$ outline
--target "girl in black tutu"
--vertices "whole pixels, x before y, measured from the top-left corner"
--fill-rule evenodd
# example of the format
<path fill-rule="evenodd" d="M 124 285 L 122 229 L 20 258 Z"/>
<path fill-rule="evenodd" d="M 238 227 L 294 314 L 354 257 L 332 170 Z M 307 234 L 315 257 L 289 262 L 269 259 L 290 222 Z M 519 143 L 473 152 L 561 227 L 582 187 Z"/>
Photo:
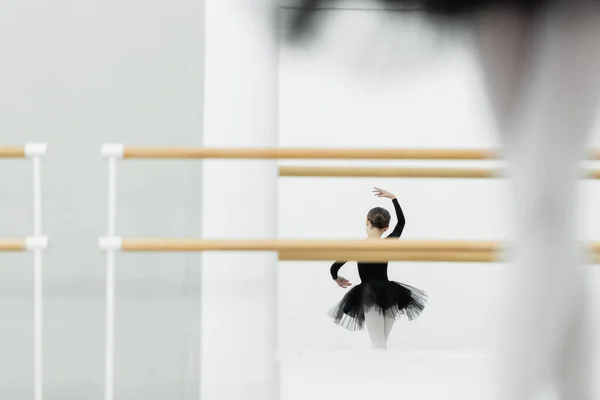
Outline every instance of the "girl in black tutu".
<path fill-rule="evenodd" d="M 389 280 L 387 273 L 388 263 L 357 262 L 361 283 L 357 285 L 348 292 L 337 305 L 330 310 L 329 314 L 338 325 L 350 330 L 361 330 L 366 323 L 371 340 L 373 348 L 382 349 L 387 348 L 387 341 L 395 320 L 404 315 L 410 320 L 416 318 L 424 308 L 427 300 L 427 293 L 411 286 Z M 366 222 L 367 240 L 381 240 L 384 232 L 388 229 L 391 218 L 390 214 L 385 208 L 377 207 L 369 211 Z M 391 193 L 379 188 L 374 188 L 374 192 L 377 197 L 391 198 L 394 206 L 398 221 L 394 229 L 386 238 L 400 238 L 405 225 L 405 217 L 396 197 Z M 331 267 L 330 271 L 332 277 L 340 287 L 346 288 L 352 285 L 348 280 L 338 275 L 339 270 L 347 261 L 337 261 Z"/>

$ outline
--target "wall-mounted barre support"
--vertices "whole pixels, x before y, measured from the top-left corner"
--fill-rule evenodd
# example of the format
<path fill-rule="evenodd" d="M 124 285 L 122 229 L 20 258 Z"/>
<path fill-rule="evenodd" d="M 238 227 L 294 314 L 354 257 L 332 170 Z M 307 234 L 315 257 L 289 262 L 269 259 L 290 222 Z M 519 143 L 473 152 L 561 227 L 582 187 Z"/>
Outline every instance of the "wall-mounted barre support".
<path fill-rule="evenodd" d="M 365 177 L 394 178 L 434 178 L 485 179 L 504 178 L 503 174 L 501 170 L 486 168 L 444 168 L 440 167 L 434 168 L 400 167 L 362 167 L 358 166 L 346 167 L 312 166 L 280 166 L 279 171 L 279 177 Z M 589 179 L 600 179 L 600 170 L 586 170 L 582 175 L 582 178 Z"/>
<path fill-rule="evenodd" d="M 107 157 L 130 159 L 318 159 L 391 160 L 496 160 L 500 156 L 498 151 L 487 149 L 391 149 L 387 148 L 381 149 L 321 148 L 201 148 L 179 147 L 146 147 L 126 146 L 122 144 L 104 144 L 102 148 L 102 154 Z M 600 160 L 600 150 L 590 150 L 588 158 L 594 160 Z"/>
<path fill-rule="evenodd" d="M 24 146 L 0 146 L 0 159 L 11 159 L 28 158 L 32 160 L 33 202 L 33 232 L 31 237 L 19 239 L 0 239 L 0 252 L 24 252 L 29 251 L 33 253 L 34 260 L 33 273 L 34 279 L 33 308 L 34 312 L 33 319 L 34 334 L 33 353 L 33 364 L 34 368 L 33 375 L 33 392 L 34 400 L 42 400 L 43 396 L 43 288 L 42 253 L 48 246 L 48 239 L 42 234 L 42 207 L 41 160 L 47 153 L 47 145 L 43 143 L 29 143 Z"/>
<path fill-rule="evenodd" d="M 105 385 L 104 400 L 114 400 L 114 375 L 115 329 L 114 325 L 115 317 L 115 251 L 107 248 L 106 261 L 105 314 L 106 312 L 105 327 L 105 374 L 104 381 Z M 102 155 L 108 159 L 108 175 L 107 206 L 107 235 L 110 237 L 115 235 L 116 229 L 117 185 L 117 160 L 123 156 L 123 145 L 102 145 Z"/>

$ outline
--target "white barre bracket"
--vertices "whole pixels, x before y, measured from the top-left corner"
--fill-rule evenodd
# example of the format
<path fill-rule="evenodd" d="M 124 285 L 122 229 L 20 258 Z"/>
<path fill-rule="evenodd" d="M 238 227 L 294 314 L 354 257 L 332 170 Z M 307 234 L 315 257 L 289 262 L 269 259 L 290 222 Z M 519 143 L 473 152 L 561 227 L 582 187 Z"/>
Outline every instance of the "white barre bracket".
<path fill-rule="evenodd" d="M 43 236 L 31 236 L 26 238 L 26 247 L 28 251 L 38 251 L 45 250 L 48 248 L 49 240 L 47 237 Z"/>
<path fill-rule="evenodd" d="M 27 143 L 25 146 L 25 153 L 26 157 L 30 158 L 44 156 L 47 154 L 48 147 L 46 143 Z"/>
<path fill-rule="evenodd" d="M 98 243 L 101 250 L 106 251 L 118 251 L 122 249 L 122 245 L 123 241 L 122 238 L 118 237 L 103 237 L 101 238 L 100 238 Z"/>
<path fill-rule="evenodd" d="M 124 150 L 125 146 L 122 144 L 103 144 L 101 147 L 101 153 L 103 157 L 110 158 L 123 158 L 124 154 Z"/>

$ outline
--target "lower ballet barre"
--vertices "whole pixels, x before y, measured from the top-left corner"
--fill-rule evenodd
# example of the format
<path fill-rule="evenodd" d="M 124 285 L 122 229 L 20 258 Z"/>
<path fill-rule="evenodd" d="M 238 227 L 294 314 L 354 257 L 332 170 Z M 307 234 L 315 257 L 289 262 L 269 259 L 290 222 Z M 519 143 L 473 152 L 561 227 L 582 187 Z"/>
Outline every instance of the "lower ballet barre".
<path fill-rule="evenodd" d="M 393 250 L 313 250 L 309 251 L 289 250 L 278 251 L 278 259 L 281 261 L 314 261 L 337 260 L 350 260 L 366 262 L 381 262 L 394 261 L 417 262 L 437 262 L 468 263 L 472 262 L 479 263 L 485 263 L 500 262 L 502 259 L 499 252 L 491 251 L 419 251 L 401 250 L 397 251 Z"/>
<path fill-rule="evenodd" d="M 5 252 L 18 252 L 27 251 L 26 239 L 0 239 L 0 251 Z"/>
<path fill-rule="evenodd" d="M 147 238 L 130 238 L 106 237 L 100 239 L 100 248 L 107 250 L 117 250 L 133 252 L 158 251 L 168 252 L 173 251 L 179 252 L 194 251 L 319 251 L 327 250 L 338 251 L 371 250 L 417 251 L 498 251 L 501 247 L 497 242 L 489 241 L 411 241 L 407 240 L 397 241 L 353 240 L 299 240 L 279 239 L 221 240 L 187 239 Z"/>
<path fill-rule="evenodd" d="M 212 240 L 190 239 L 133 239 L 113 237 L 101 238 L 99 244 L 101 249 L 109 251 L 138 252 L 193 252 L 216 251 L 246 251 L 277 252 L 281 261 L 302 260 L 330 260 L 334 259 L 364 261 L 412 261 L 435 262 L 497 262 L 502 260 L 504 246 L 498 242 L 488 241 L 414 241 L 326 240 Z M 600 243 L 590 243 L 588 248 L 595 262 L 600 261 Z"/>

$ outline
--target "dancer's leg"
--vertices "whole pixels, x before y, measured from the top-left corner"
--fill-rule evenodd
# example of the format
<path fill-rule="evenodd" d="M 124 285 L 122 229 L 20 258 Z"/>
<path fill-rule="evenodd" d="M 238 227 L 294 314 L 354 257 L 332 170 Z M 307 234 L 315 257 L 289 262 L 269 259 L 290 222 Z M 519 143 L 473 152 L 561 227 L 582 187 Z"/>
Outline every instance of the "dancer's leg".
<path fill-rule="evenodd" d="M 386 344 L 391 332 L 395 322 L 395 319 L 386 317 L 384 319 L 384 328 Z"/>
<path fill-rule="evenodd" d="M 507 294 L 512 302 L 508 332 L 507 361 L 503 366 L 502 399 L 529 400 L 552 382 L 565 400 L 591 399 L 588 343 L 584 338 L 585 329 L 584 298 L 580 248 L 577 238 L 577 197 L 580 168 L 579 162 L 584 153 L 587 134 L 594 119 L 600 87 L 600 42 L 600 19 L 594 10 L 579 13 L 563 10 L 541 19 L 530 49 L 527 65 L 514 79 L 528 76 L 529 83 L 520 94 L 517 84 L 510 96 L 521 108 L 514 111 L 496 110 L 504 120 L 501 126 L 510 128 L 501 132 L 514 186 L 514 196 L 516 237 L 513 246 L 515 265 L 512 282 Z M 501 35 L 490 35 L 478 35 L 489 42 L 479 47 L 482 60 L 489 60 L 494 49 L 493 42 L 507 40 Z M 487 67 L 487 82 L 501 79 L 501 73 L 495 74 L 492 67 Z M 505 93 L 493 91 L 503 84 L 489 85 L 490 96 L 502 99 Z M 493 28 L 482 23 L 478 28 L 484 32 Z M 531 36 L 521 38 L 526 43 Z"/>
<path fill-rule="evenodd" d="M 527 83 L 528 73 L 534 49 L 534 37 L 535 21 L 531 16 L 508 9 L 484 12 L 475 19 L 475 29 L 474 33 L 475 45 L 479 58 L 479 62 L 483 70 L 483 77 L 487 91 L 488 97 L 498 130 L 504 134 L 511 131 L 511 125 L 520 106 L 522 94 L 526 91 L 524 87 Z"/>
<path fill-rule="evenodd" d="M 365 311 L 365 321 L 370 338 L 371 338 L 372 346 L 375 349 L 386 349 L 386 341 L 384 319 L 383 315 L 378 312 L 374 309 L 369 310 L 371 311 Z"/>

